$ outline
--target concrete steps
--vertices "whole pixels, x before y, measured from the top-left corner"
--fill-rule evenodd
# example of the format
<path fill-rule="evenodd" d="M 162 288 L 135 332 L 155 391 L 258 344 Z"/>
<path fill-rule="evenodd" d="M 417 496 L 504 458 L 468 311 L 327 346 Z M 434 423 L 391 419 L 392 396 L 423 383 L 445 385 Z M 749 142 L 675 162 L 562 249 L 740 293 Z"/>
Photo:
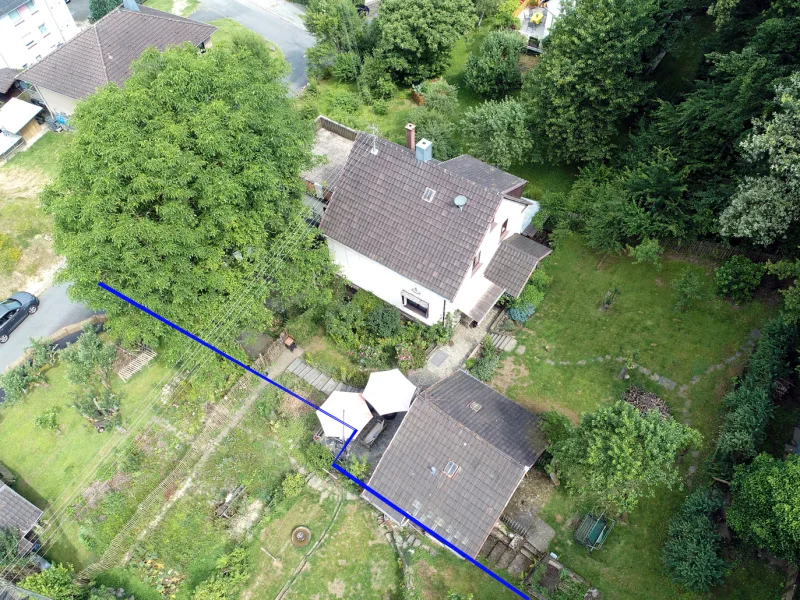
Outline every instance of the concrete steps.
<path fill-rule="evenodd" d="M 355 392 L 362 391 L 357 388 L 342 383 L 324 374 L 307 364 L 303 359 L 298 357 L 287 367 L 287 372 L 291 373 L 307 382 L 313 387 L 326 394 L 330 394 L 334 391 Z"/>
<path fill-rule="evenodd" d="M 516 340 L 514 337 L 492 331 L 490 334 L 494 347 L 498 350 L 504 352 L 510 352 L 514 350 L 517 344 Z"/>

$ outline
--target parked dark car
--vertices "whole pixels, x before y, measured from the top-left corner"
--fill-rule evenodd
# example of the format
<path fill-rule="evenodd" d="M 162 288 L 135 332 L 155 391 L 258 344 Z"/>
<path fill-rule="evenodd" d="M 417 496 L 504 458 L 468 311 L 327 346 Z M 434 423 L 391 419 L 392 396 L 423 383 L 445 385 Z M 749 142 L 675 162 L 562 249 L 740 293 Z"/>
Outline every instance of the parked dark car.
<path fill-rule="evenodd" d="M 20 292 L 13 294 L 9 298 L 0 303 L 0 343 L 4 343 L 8 341 L 10 335 L 25 319 L 28 315 L 33 314 L 38 310 L 39 300 L 33 295 L 26 292 Z"/>

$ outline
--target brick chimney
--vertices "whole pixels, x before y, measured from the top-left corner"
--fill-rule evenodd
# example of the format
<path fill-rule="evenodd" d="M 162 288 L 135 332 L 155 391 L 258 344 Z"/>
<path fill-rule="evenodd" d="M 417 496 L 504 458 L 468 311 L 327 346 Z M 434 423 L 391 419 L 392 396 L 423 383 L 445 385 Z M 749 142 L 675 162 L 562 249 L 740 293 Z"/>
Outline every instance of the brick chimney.
<path fill-rule="evenodd" d="M 415 134 L 415 125 L 412 123 L 408 123 L 405 128 L 406 132 L 406 145 L 408 149 L 414 151 L 416 147 Z"/>

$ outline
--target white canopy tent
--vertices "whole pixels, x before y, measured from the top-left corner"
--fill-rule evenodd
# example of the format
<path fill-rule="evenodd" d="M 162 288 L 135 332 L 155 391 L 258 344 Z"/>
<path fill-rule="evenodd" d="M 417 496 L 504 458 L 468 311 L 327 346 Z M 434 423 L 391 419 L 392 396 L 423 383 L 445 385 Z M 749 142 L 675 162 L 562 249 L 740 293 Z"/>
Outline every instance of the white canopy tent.
<path fill-rule="evenodd" d="M 321 412 L 324 411 L 338 418 L 359 431 L 372 419 L 372 414 L 363 397 L 358 393 L 334 391 L 316 412 L 326 437 L 337 438 L 346 440 L 352 432 L 350 428 Z"/>
<path fill-rule="evenodd" d="M 379 414 L 384 415 L 408 411 L 416 390 L 416 386 L 406 378 L 398 368 L 393 370 L 371 373 L 363 395 L 366 400 Z"/>

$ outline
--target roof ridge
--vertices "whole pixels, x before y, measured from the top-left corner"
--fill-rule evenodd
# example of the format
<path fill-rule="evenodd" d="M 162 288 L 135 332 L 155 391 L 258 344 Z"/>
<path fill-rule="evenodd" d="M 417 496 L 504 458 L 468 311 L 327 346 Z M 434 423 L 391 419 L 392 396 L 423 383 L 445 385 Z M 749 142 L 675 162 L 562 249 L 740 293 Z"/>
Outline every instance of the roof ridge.
<path fill-rule="evenodd" d="M 451 415 L 446 412 L 434 402 L 427 398 L 423 399 L 435 410 L 443 416 L 453 422 L 462 429 L 473 435 L 477 439 L 488 445 L 520 467 L 526 470 L 527 466 L 521 463 L 515 458 L 484 437 L 479 434 Z M 436 384 L 440 383 L 445 380 L 441 380 Z"/>
<path fill-rule="evenodd" d="M 175 15 L 144 5 L 150 11 L 154 11 L 161 14 L 153 14 L 152 12 L 132 11 L 126 9 L 126 12 L 132 13 L 136 13 L 143 16 L 175 22 L 182 23 L 188 23 L 210 27 L 216 30 L 216 26 L 205 23 L 177 15 Z"/>
<path fill-rule="evenodd" d="M 105 52 L 103 48 L 103 44 L 98 33 L 96 23 L 93 27 L 98 45 L 100 56 L 102 66 L 106 82 L 110 81 L 108 74 L 108 70 L 106 62 Z M 112 13 L 109 13 L 103 17 L 104 18 Z M 98 22 L 102 21 L 102 18 Z"/>

